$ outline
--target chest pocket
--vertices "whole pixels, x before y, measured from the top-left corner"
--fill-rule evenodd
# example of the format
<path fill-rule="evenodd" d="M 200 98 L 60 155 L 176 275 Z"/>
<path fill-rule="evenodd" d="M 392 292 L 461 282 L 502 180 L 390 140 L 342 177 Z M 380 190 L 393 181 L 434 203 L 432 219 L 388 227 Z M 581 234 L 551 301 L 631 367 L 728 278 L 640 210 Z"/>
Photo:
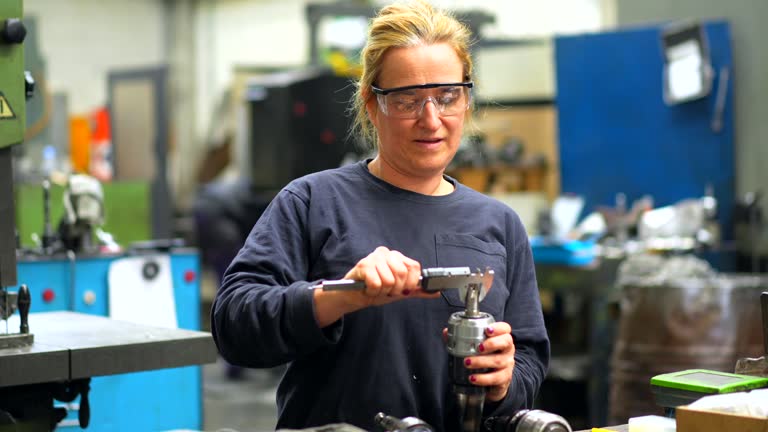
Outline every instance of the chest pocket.
<path fill-rule="evenodd" d="M 436 234 L 436 253 L 438 267 L 469 267 L 472 272 L 479 270 L 484 271 L 487 266 L 494 271 L 494 278 L 492 287 L 480 305 L 480 310 L 492 314 L 497 321 L 502 320 L 506 302 L 509 295 L 506 278 L 507 258 L 506 250 L 503 245 L 497 242 L 487 242 L 467 234 Z M 458 290 L 446 290 L 441 293 L 444 301 L 453 309 L 459 310 L 464 308 L 464 304 L 460 299 Z"/>

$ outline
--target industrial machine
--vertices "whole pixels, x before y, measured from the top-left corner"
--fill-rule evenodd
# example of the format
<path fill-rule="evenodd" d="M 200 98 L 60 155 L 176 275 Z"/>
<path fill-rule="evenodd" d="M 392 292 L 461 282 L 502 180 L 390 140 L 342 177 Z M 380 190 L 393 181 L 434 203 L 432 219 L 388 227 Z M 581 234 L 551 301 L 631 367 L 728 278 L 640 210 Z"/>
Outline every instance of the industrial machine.
<path fill-rule="evenodd" d="M 31 96 L 35 84 L 25 72 L 22 43 L 27 32 L 22 21 L 22 0 L 4 0 L 0 5 L 0 325 L 0 430 L 27 431 L 48 431 L 73 427 L 113 431 L 197 429 L 200 423 L 174 421 L 170 424 L 147 423 L 146 419 L 167 418 L 163 409 L 150 412 L 131 397 L 153 396 L 152 383 L 158 376 L 146 377 L 147 381 L 111 381 L 117 385 L 105 388 L 98 379 L 119 380 L 122 374 L 137 372 L 148 374 L 185 370 L 184 379 L 162 381 L 170 391 L 182 395 L 201 393 L 199 372 L 187 367 L 216 361 L 216 349 L 210 334 L 194 330 L 174 328 L 106 318 L 105 309 L 83 313 L 62 310 L 75 310 L 79 303 L 74 300 L 76 295 L 86 305 L 104 305 L 107 294 L 96 293 L 105 282 L 86 281 L 75 290 L 75 273 L 50 268 L 17 266 L 17 246 L 13 192 L 13 170 L 11 147 L 23 141 L 25 125 L 25 99 Z M 69 198 L 73 204 L 69 226 L 75 228 L 73 238 L 83 240 L 89 224 L 98 213 L 93 188 L 85 184 L 71 185 Z M 122 424 L 92 424 L 92 407 L 94 412 L 122 413 L 130 420 Z M 37 259 L 41 266 L 58 265 L 71 270 L 71 253 L 57 260 Z M 52 255 L 52 229 L 45 229 L 42 255 Z M 150 306 L 159 302 L 161 298 L 143 294 L 133 295 L 142 304 Z M 78 274 L 95 275 L 94 263 L 85 262 L 86 268 Z M 100 389 L 101 395 L 94 401 L 91 387 Z M 55 299 L 63 301 L 58 307 L 51 305 Z M 195 278 L 184 277 L 188 287 Z M 197 380 L 188 379 L 190 372 L 197 375 Z M 12 292 L 18 281 L 26 282 Z M 143 288 L 148 283 L 140 282 L 135 288 Z M 197 263 L 192 257 L 185 266 Z M 197 414 L 202 403 L 197 399 Z"/>
<path fill-rule="evenodd" d="M 99 180 L 87 175 L 73 174 L 59 181 L 62 185 L 61 200 L 51 200 L 51 182 L 44 180 L 42 186 L 43 204 L 36 210 L 44 215 L 38 231 L 36 245 L 19 247 L 17 251 L 17 278 L 31 288 L 31 313 L 69 311 L 164 327 L 197 330 L 201 328 L 200 303 L 200 267 L 197 250 L 185 246 L 181 239 L 134 242 L 125 247 L 118 245 L 103 228 L 106 218 L 104 201 L 105 195 Z M 90 431 L 161 430 L 180 428 L 200 429 L 203 425 L 203 396 L 201 367 L 194 365 L 142 372 L 93 377 L 89 383 Z M 55 401 L 56 406 L 66 409 L 67 416 L 56 424 L 59 430 L 80 426 L 79 415 L 84 406 L 81 395 L 69 401 Z M 163 414 L 136 416 L 137 412 Z M 132 409 L 114 409 L 122 404 Z M 171 397 L 175 403 L 168 407 L 167 402 Z M 57 215 L 53 222 L 51 214 Z"/>
<path fill-rule="evenodd" d="M 51 204 L 50 181 L 43 181 L 42 230 L 37 246 L 17 248 L 17 277 L 27 285 L 19 287 L 19 292 L 29 294 L 31 301 L 30 313 L 69 311 L 151 325 L 192 330 L 200 330 L 200 271 L 197 251 L 184 246 L 182 240 L 156 240 L 132 243 L 125 249 L 117 245 L 102 228 L 105 218 L 103 189 L 95 178 L 80 173 L 67 177 L 61 200 Z M 196 429 L 202 428 L 202 374 L 199 366 L 190 365 L 147 371 L 140 374 L 121 374 L 94 377 L 89 381 L 88 404 L 84 404 L 82 395 L 76 394 L 68 401 L 57 399 L 55 406 L 66 410 L 66 417 L 57 423 L 57 430 L 82 426 L 80 418 L 83 409 L 89 408 L 89 429 L 95 431 L 162 430 L 182 427 Z M 59 204 L 65 211 L 56 224 L 51 221 L 51 205 Z M 136 416 L 138 412 L 163 414 Z M 173 398 L 175 404 L 167 406 L 168 398 Z M 132 409 L 114 409 L 122 404 Z"/>
<path fill-rule="evenodd" d="M 6 322 L 4 332 L 0 331 L 0 347 L 11 347 L 31 344 L 34 337 L 30 335 L 26 318 L 29 310 L 29 293 L 26 288 L 20 289 L 18 293 L 9 293 L 6 287 L 16 284 L 16 274 L 12 160 L 11 146 L 22 142 L 25 128 L 25 103 L 27 94 L 31 95 L 33 87 L 31 82 L 27 86 L 23 66 L 23 51 L 22 44 L 26 35 L 26 30 L 20 19 L 22 12 L 21 0 L 4 2 L 0 7 L 0 319 Z M 9 331 L 6 321 L 18 307 L 23 316 L 22 325 L 17 333 Z"/>
<path fill-rule="evenodd" d="M 318 67 L 269 73 L 249 79 L 245 95 L 249 108 L 249 143 L 243 150 L 244 154 L 240 159 L 241 171 L 247 175 L 255 189 L 265 191 L 277 191 L 294 179 L 310 173 L 340 166 L 348 153 L 354 152 L 355 148 L 347 138 L 352 123 L 346 113 L 354 87 L 347 78 L 334 75 L 330 69 Z"/>
<path fill-rule="evenodd" d="M 136 319 L 152 326 L 170 322 L 180 329 L 197 330 L 201 328 L 199 275 L 200 271 L 197 250 L 181 247 L 162 247 L 157 241 L 155 246 L 141 245 L 120 253 L 78 254 L 55 253 L 48 255 L 23 253 L 18 256 L 18 278 L 31 288 L 30 326 L 38 343 L 41 330 L 34 319 L 36 315 L 68 312 L 125 321 Z M 203 405 L 202 372 L 201 367 L 191 363 L 138 373 L 93 376 L 90 383 L 90 431 L 167 430 L 182 427 L 195 430 L 203 427 Z M 55 402 L 60 406 L 66 405 L 69 414 L 59 424 L 57 430 L 79 429 L 78 412 L 83 407 L 78 397 L 69 402 Z M 144 281 L 145 275 L 148 279 L 141 285 L 131 282 L 116 292 L 109 279 L 126 277 L 136 281 Z M 172 296 L 172 301 L 163 301 L 159 283 L 165 276 L 171 282 L 164 295 Z M 134 271 L 114 273 L 126 263 L 134 266 Z M 206 332 L 205 337 L 211 344 L 209 362 L 215 361 L 215 349 Z M 142 310 L 126 311 L 133 304 Z M 157 310 L 162 307 L 168 307 L 162 313 Z M 127 340 L 122 336 L 114 342 Z M 147 294 L 155 290 L 155 295 Z"/>

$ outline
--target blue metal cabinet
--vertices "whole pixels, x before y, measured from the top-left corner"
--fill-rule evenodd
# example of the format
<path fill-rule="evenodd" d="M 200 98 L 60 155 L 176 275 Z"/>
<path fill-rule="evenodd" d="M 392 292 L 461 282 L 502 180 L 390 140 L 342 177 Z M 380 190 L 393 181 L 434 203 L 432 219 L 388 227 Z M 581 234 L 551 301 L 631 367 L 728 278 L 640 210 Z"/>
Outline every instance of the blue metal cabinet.
<path fill-rule="evenodd" d="M 159 431 L 177 429 L 202 430 L 202 375 L 200 366 L 185 367 L 92 378 L 90 395 L 91 417 L 89 431 Z M 20 258 L 18 264 L 18 281 L 27 285 L 32 295 L 31 312 L 40 312 L 70 310 L 94 315 L 109 316 L 108 274 L 111 263 L 127 255 L 107 255 L 70 258 L 64 256 Z M 200 269 L 197 251 L 189 249 L 170 252 L 171 272 L 178 324 L 181 329 L 200 330 L 200 294 L 199 283 Z M 66 405 L 70 410 L 68 417 L 59 424 L 58 430 L 81 430 L 77 419 L 78 399 Z M 30 329 L 34 334 L 34 322 L 30 322 Z"/>

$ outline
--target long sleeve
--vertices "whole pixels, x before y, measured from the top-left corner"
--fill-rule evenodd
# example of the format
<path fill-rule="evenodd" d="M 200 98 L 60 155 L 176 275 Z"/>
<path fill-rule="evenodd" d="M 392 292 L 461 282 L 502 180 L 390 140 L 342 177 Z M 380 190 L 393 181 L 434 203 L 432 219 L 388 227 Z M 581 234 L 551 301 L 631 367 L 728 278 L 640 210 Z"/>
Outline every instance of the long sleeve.
<path fill-rule="evenodd" d="M 427 267 L 463 266 L 496 269 L 495 286 L 480 305 L 481 309 L 510 324 L 516 347 L 516 367 L 508 397 L 497 404 L 488 404 L 487 413 L 503 415 L 531 405 L 548 366 L 549 344 L 543 320 L 530 247 L 520 219 L 508 206 L 457 183 L 454 193 L 443 196 L 427 196 L 396 188 L 372 176 L 363 162 L 296 179 L 276 196 L 253 229 L 239 253 L 228 268 L 212 308 L 212 334 L 222 356 L 231 363 L 249 367 L 269 367 L 288 362 L 277 396 L 280 428 L 298 429 L 341 421 L 371 430 L 374 415 L 381 410 L 400 416 L 416 415 L 440 430 L 457 431 L 459 424 L 454 422 L 447 352 L 441 334 L 451 314 L 464 307 L 453 289 L 434 299 L 408 299 L 351 313 L 330 326 L 320 329 L 315 318 L 313 292 L 309 287 L 320 280 L 341 278 L 361 259 L 381 245 L 400 252 Z"/>
<path fill-rule="evenodd" d="M 516 242 L 510 259 L 509 280 L 510 294 L 505 313 L 505 321 L 511 325 L 516 351 L 512 383 L 505 399 L 489 407 L 493 415 L 509 415 L 520 409 L 532 408 L 538 390 L 546 375 L 550 357 L 550 345 L 543 319 L 533 259 L 527 236 L 516 235 L 521 241 Z"/>
<path fill-rule="evenodd" d="M 227 270 L 212 307 L 211 322 L 213 337 L 222 356 L 233 364 L 250 367 L 270 367 L 287 362 L 297 357 L 333 343 L 340 335 L 340 324 L 321 330 L 315 320 L 311 283 L 305 281 L 310 263 L 306 236 L 307 202 L 291 191 L 283 190 L 272 202 L 250 233 L 243 247 Z"/>

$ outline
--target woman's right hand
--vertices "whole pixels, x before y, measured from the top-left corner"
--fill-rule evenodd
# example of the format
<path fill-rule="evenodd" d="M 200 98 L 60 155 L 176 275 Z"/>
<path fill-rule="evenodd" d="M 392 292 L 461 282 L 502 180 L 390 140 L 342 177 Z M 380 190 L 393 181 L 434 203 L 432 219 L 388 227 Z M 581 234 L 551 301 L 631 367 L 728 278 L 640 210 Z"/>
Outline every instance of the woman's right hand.
<path fill-rule="evenodd" d="M 348 271 L 344 278 L 363 281 L 366 287 L 364 291 L 343 291 L 325 292 L 321 290 L 315 290 L 315 299 L 317 319 L 320 326 L 324 327 L 336 321 L 345 314 L 371 306 L 382 305 L 407 298 L 432 298 L 439 297 L 440 293 L 426 293 L 420 288 L 421 264 L 397 251 L 380 246 L 356 264 L 352 269 Z"/>
<path fill-rule="evenodd" d="M 364 291 L 350 292 L 350 300 L 361 307 L 376 305 L 382 305 L 406 298 L 421 297 L 434 297 L 434 294 L 428 294 L 422 291 L 420 287 L 421 266 L 419 262 L 407 257 L 400 252 L 381 246 L 361 260 L 345 275 L 345 279 L 351 279 L 365 282 L 366 289 Z"/>

